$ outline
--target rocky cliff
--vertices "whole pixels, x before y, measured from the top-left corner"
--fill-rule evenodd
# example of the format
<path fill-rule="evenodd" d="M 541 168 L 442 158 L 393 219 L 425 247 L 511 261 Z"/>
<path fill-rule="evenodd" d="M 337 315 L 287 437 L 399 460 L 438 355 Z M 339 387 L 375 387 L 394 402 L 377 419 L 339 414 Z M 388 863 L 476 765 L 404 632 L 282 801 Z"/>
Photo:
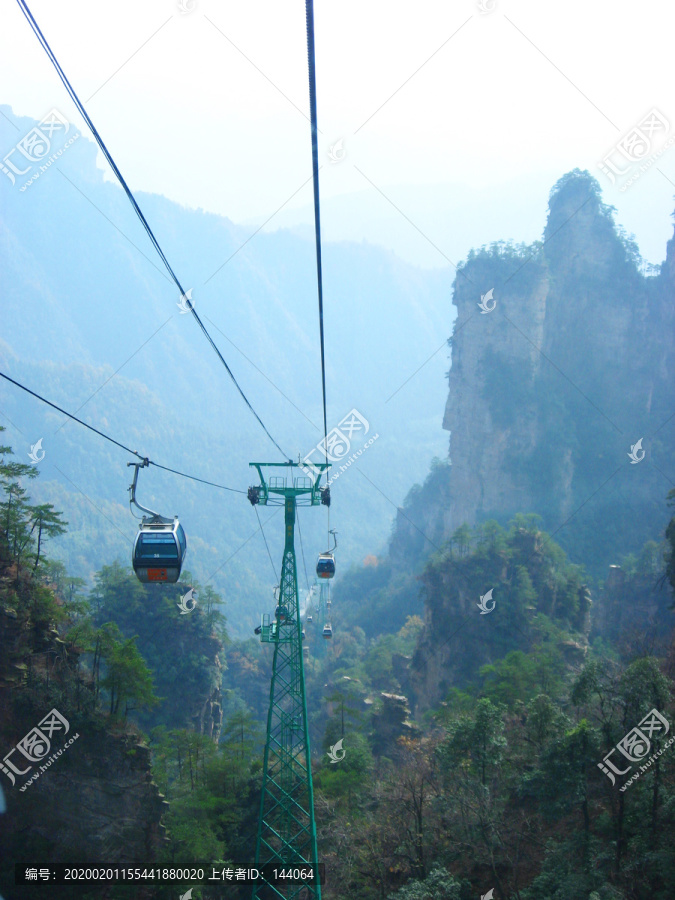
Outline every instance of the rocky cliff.
<path fill-rule="evenodd" d="M 449 466 L 437 466 L 422 491 L 413 495 L 398 516 L 391 550 L 406 563 L 425 554 L 464 523 L 472 525 L 493 517 L 502 522 L 517 512 L 536 512 L 570 556 L 602 577 L 618 556 L 636 549 L 649 538 L 660 538 L 668 519 L 665 498 L 673 476 L 669 462 L 675 423 L 675 241 L 668 243 L 666 260 L 658 270 L 643 264 L 634 244 L 616 229 L 610 208 L 602 203 L 598 183 L 587 173 L 576 170 L 563 177 L 551 191 L 548 219 L 542 241 L 530 246 L 494 245 L 471 254 L 457 272 L 452 300 L 458 311 L 451 340 L 452 358 L 444 426 L 450 433 Z"/>
<path fill-rule="evenodd" d="M 672 636 L 674 622 L 672 589 L 660 574 L 660 560 L 654 560 L 655 565 L 648 567 L 641 565 L 638 571 L 627 571 L 619 565 L 612 565 L 594 603 L 591 639 L 599 636 L 614 645 L 625 658 L 632 658 L 640 654 L 666 656 Z"/>
<path fill-rule="evenodd" d="M 149 866 L 158 858 L 166 832 L 160 819 L 168 806 L 152 777 L 150 751 L 135 727 L 125 722 L 115 722 L 92 707 L 93 683 L 79 668 L 77 649 L 59 637 L 50 617 L 38 615 L 37 605 L 44 588 L 37 588 L 26 578 L 9 577 L 0 570 L 0 759 L 5 761 L 0 773 L 8 811 L 0 817 L 0 844 L 2 848 L 0 878 L 5 896 L 33 897 L 35 888 L 13 888 L 13 864 L 24 860 L 38 866 L 57 862 L 92 865 Z M 70 895 L 70 889 L 51 888 L 55 897 Z M 153 896 L 141 888 L 138 897 Z M 25 752 L 15 749 L 20 741 Z"/>

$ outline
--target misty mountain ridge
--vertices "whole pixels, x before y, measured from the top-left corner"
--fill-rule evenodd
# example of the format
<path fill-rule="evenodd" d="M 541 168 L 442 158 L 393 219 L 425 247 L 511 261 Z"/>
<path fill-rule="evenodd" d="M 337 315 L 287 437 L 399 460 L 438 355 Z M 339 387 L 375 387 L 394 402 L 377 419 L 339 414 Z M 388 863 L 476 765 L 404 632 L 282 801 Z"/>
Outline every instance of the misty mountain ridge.
<path fill-rule="evenodd" d="M 0 225 L 4 279 L 3 327 L 0 359 L 5 372 L 134 449 L 163 464 L 244 491 L 250 482 L 249 460 L 279 458 L 189 315 L 181 315 L 177 296 L 121 190 L 96 169 L 96 148 L 84 134 L 24 193 L 3 177 L 3 210 Z M 324 247 L 329 429 L 355 407 L 368 421 L 378 440 L 334 486 L 333 520 L 340 533 L 342 564 L 360 561 L 363 547 L 380 547 L 396 507 L 444 444 L 440 427 L 446 360 L 441 352 L 416 375 L 414 394 L 402 391 L 386 404 L 391 393 L 431 355 L 450 330 L 447 307 L 448 274 L 417 270 L 377 247 L 343 243 Z M 255 235 L 228 220 L 139 192 L 137 197 L 162 246 L 207 326 L 261 417 L 289 456 L 309 453 L 321 438 L 321 393 L 313 245 L 285 232 Z M 71 422 L 59 429 L 63 418 L 5 383 L 0 388 L 9 441 L 22 458 L 41 435 L 46 456 L 38 490 L 45 498 L 57 497 L 72 528 L 52 551 L 86 577 L 116 554 L 125 560 L 135 525 L 125 508 L 129 475 L 123 453 Z M 254 532 L 256 521 L 247 501 L 154 471 L 142 475 L 138 494 L 168 513 L 187 514 L 190 570 L 205 579 Z M 252 587 L 242 575 L 216 583 L 236 603 L 230 616 L 252 618 L 267 601 L 274 578 L 260 535 L 227 566 L 254 571 Z M 35 124 L 4 109 L 2 145 L 10 147 Z M 324 549 L 323 518 L 318 511 L 305 529 L 307 559 Z M 376 473 L 386 471 L 385 497 L 354 472 L 359 467 L 379 484 Z M 200 539 L 209 546 L 208 565 L 195 551 Z M 281 525 L 270 525 L 273 547 L 280 541 Z M 97 536 L 90 550 L 83 547 L 88 531 Z"/>
<path fill-rule="evenodd" d="M 602 202 L 599 185 L 589 173 L 576 170 L 562 177 L 551 191 L 548 220 L 542 241 L 531 245 L 496 244 L 470 253 L 456 274 L 452 301 L 458 310 L 451 342 L 452 361 L 443 427 L 451 433 L 448 458 L 436 461 L 423 485 L 415 485 L 399 512 L 387 559 L 380 560 L 380 572 L 364 569 L 338 590 L 336 599 L 345 601 L 345 621 L 357 621 L 358 597 L 367 589 L 373 592 L 378 621 L 401 627 L 401 617 L 418 609 L 419 585 L 415 579 L 429 556 L 452 544 L 456 532 L 468 525 L 478 540 L 483 525 L 491 519 L 505 526 L 518 513 L 538 514 L 542 526 L 596 584 L 607 576 L 608 567 L 630 553 L 638 555 L 647 540 L 661 542 L 670 516 L 665 497 L 675 482 L 670 449 L 675 438 L 675 238 L 668 242 L 665 262 L 656 270 L 644 264 L 634 243 L 616 228 L 611 209 Z"/>

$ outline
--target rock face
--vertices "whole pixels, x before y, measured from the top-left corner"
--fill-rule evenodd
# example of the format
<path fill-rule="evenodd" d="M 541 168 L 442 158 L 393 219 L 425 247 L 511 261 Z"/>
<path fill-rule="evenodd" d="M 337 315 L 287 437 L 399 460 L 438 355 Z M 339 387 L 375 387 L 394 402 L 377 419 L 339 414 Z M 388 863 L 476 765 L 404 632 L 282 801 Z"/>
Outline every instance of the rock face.
<path fill-rule="evenodd" d="M 21 788 L 32 774 L 40 769 L 39 764 L 23 777 L 18 776 L 15 787 L 5 784 L 8 811 L 0 824 L 13 835 L 21 834 L 23 847 L 43 848 L 42 859 L 145 867 L 158 856 L 165 831 L 159 820 L 167 805 L 150 775 L 149 750 L 135 735 L 123 732 L 115 733 L 71 716 L 68 736 L 51 747 L 55 752 L 73 738 L 73 742 L 21 793 Z M 3 844 L 6 848 L 12 839 L 5 835 Z"/>
<path fill-rule="evenodd" d="M 0 880 L 4 897 L 13 874 L 13 863 L 25 859 L 44 865 L 54 862 L 95 865 L 148 866 L 158 859 L 165 835 L 161 817 L 168 806 L 152 778 L 149 750 L 132 724 L 113 721 L 92 707 L 92 682 L 78 668 L 75 648 L 64 643 L 47 620 L 27 630 L 24 614 L 0 602 L 0 761 L 8 754 L 18 770 L 0 771 L 7 810 L 0 818 Z M 33 751 L 37 761 L 31 764 L 14 747 L 55 709 L 61 719 L 57 730 L 49 734 L 50 746 L 45 754 L 43 746 Z M 16 889 L 16 896 L 31 896 L 30 889 Z M 138 897 L 154 896 L 141 887 Z"/>
<path fill-rule="evenodd" d="M 666 646 L 658 646 L 666 641 L 673 628 L 672 595 L 670 587 L 659 575 L 658 571 L 627 574 L 620 566 L 612 565 L 609 569 L 603 588 L 594 604 L 592 638 L 599 636 L 629 653 L 639 648 L 645 653 L 666 652 Z"/>
<path fill-rule="evenodd" d="M 409 721 L 410 711 L 406 696 L 380 692 L 381 709 L 373 715 L 373 751 L 376 756 L 391 754 L 398 738 L 405 736 L 411 738 L 419 736 L 419 729 Z"/>
<path fill-rule="evenodd" d="M 471 253 L 456 275 L 453 302 L 457 309 L 444 426 L 450 433 L 450 465 L 429 476 L 432 489 L 415 496 L 398 516 L 392 547 L 405 562 L 432 549 L 416 529 L 436 544 L 464 523 L 472 525 L 493 517 L 503 522 L 518 512 L 537 512 L 572 558 L 604 575 L 607 565 L 649 537 L 659 538 L 668 517 L 664 498 L 670 486 L 659 470 L 669 471 L 668 448 L 675 434 L 675 420 L 668 421 L 675 406 L 675 238 L 668 243 L 667 257 L 657 274 L 647 275 L 634 246 L 616 231 L 609 208 L 602 204 L 598 184 L 590 175 L 576 170 L 561 179 L 552 191 L 543 243 L 524 248 L 499 245 Z M 630 449 L 641 437 L 645 461 L 631 464 Z M 563 526 L 573 516 L 573 527 Z"/>

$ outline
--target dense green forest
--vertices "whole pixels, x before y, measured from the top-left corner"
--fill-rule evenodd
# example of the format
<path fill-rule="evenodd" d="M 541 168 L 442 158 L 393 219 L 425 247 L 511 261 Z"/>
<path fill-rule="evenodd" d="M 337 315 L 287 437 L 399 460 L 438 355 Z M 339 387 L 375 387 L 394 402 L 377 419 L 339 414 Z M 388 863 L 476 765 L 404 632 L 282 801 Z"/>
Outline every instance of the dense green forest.
<path fill-rule="evenodd" d="M 494 522 L 458 529 L 415 577 L 417 612 L 404 616 L 410 585 L 393 601 L 401 618 L 379 633 L 372 620 L 344 621 L 324 655 L 313 652 L 319 636 L 308 633 L 307 683 L 320 857 L 327 867 L 323 897 L 403 900 L 469 900 L 491 891 L 501 900 L 668 900 L 675 877 L 675 758 L 661 729 L 651 729 L 650 765 L 622 790 L 599 768 L 614 746 L 656 710 L 667 724 L 674 719 L 675 646 L 672 641 L 672 591 L 675 587 L 675 518 L 659 544 L 651 543 L 623 561 L 623 585 L 638 607 L 647 595 L 658 599 L 652 635 L 644 621 L 641 642 L 628 630 L 611 640 L 593 624 L 595 604 L 611 602 L 611 588 L 588 579 L 531 515 L 518 515 L 505 528 Z M 256 639 L 231 640 L 219 596 L 185 575 L 177 586 L 139 585 L 128 566 L 117 561 L 100 570 L 91 590 L 48 557 L 67 524 L 51 504 L 32 504 L 29 485 L 38 472 L 0 447 L 0 737 L 7 750 L 53 707 L 79 736 L 47 776 L 24 790 L 2 779 L 9 810 L 0 819 L 3 860 L 0 875 L 4 896 L 33 896 L 12 884 L 15 860 L 188 866 L 196 862 L 250 864 L 257 819 L 270 656 Z M 175 888 L 81 890 L 82 897 L 175 897 Z M 179 614 L 179 599 L 191 585 L 198 603 L 190 615 Z M 490 583 L 498 611 L 487 614 L 476 608 Z M 193 888 L 194 898 L 222 897 L 216 887 Z M 336 765 L 326 752 L 339 740 L 346 753 Z M 70 889 L 49 888 L 55 897 L 75 896 Z M 226 896 L 248 896 L 234 886 Z M 377 577 L 376 559 L 365 570 Z"/>

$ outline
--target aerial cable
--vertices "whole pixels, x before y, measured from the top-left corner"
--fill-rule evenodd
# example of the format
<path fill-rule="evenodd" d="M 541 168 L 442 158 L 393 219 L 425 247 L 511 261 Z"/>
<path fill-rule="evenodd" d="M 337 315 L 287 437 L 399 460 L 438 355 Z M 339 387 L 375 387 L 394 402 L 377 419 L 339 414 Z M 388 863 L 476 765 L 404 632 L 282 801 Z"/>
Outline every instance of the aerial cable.
<path fill-rule="evenodd" d="M 147 464 L 179 476 L 202 483 L 206 485 L 232 492 L 245 494 L 245 491 L 228 487 L 193 476 L 154 462 L 136 451 L 131 449 L 118 441 L 87 423 L 13 379 L 1 371 L 0 376 L 32 396 L 115 445 L 141 460 Z"/>
<path fill-rule="evenodd" d="M 241 396 L 267 435 L 285 459 L 289 458 L 269 432 L 243 391 L 226 361 L 205 327 L 159 244 L 136 200 L 79 98 L 60 65 L 24 0 L 17 0 L 22 11 L 57 72 L 68 93 L 90 129 L 96 141 L 126 194 L 134 210 L 173 281 L 205 336 L 225 368 Z M 325 402 L 324 404 L 324 421 L 325 419 Z"/>
<path fill-rule="evenodd" d="M 322 268 L 320 220 L 318 145 L 315 58 L 314 27 L 313 0 L 306 0 L 306 17 L 310 108 L 314 209 L 316 257 L 319 314 L 321 367 L 324 432 L 324 446 L 327 464 L 327 421 L 324 334 Z M 328 474 L 326 469 L 326 478 L 328 481 Z"/>

